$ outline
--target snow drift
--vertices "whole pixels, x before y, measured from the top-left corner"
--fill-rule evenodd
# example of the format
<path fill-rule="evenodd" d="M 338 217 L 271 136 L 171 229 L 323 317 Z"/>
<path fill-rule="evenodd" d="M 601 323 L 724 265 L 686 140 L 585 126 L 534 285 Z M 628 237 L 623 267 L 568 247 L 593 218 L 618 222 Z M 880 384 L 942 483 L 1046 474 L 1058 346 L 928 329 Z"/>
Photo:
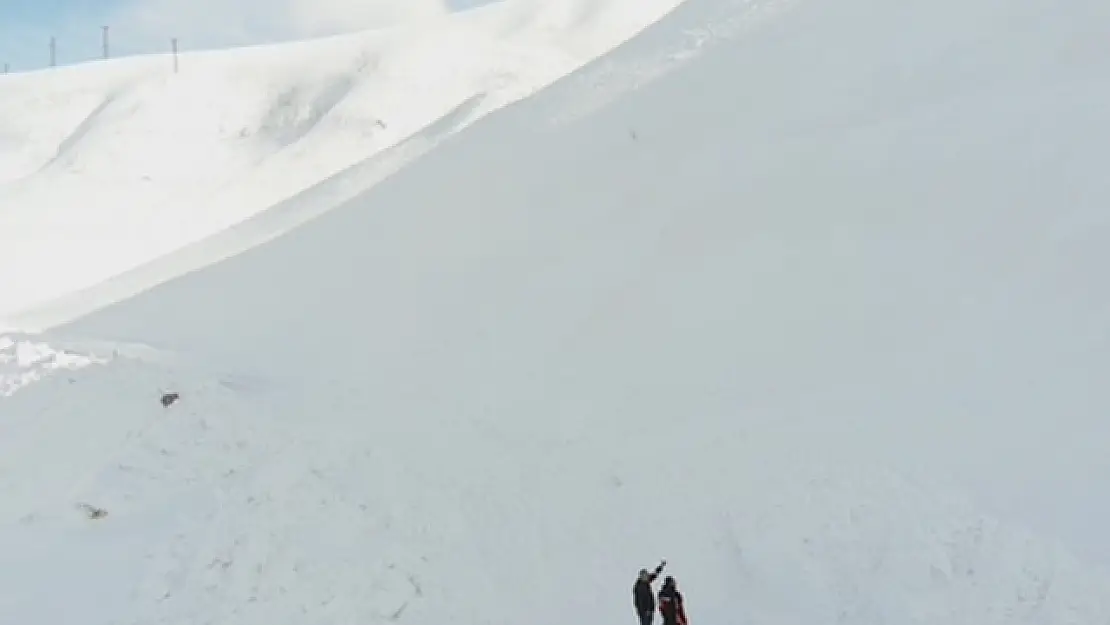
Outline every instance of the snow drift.
<path fill-rule="evenodd" d="M 461 622 L 553 624 L 584 615 L 600 622 L 632 622 L 630 588 L 636 570 L 667 556 L 694 623 L 1110 623 L 1106 504 L 1096 495 L 1110 470 L 1104 414 L 1110 408 L 1106 204 L 1110 191 L 1098 159 L 1110 131 L 1104 58 L 1090 53 L 1110 34 L 1101 3 L 963 1 L 925 3 L 690 0 L 628 44 L 536 95 L 482 119 L 341 206 L 251 249 L 32 338 L 90 364 L 76 371 L 53 368 L 0 404 L 16 437 L 4 438 L 0 546 L 17 564 L 0 585 L 5 616 L 98 622 Z M 183 398 L 167 410 L 157 400 L 168 389 Z"/>

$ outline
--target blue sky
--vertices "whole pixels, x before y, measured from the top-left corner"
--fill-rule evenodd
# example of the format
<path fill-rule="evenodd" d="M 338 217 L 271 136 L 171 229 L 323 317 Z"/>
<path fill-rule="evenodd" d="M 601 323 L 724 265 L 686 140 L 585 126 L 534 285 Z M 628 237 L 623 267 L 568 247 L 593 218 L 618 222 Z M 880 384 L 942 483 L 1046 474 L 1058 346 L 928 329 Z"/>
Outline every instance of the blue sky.
<path fill-rule="evenodd" d="M 49 41 L 52 34 L 57 40 L 57 57 L 60 65 L 96 58 L 101 55 L 102 25 L 109 25 L 113 57 L 167 49 L 169 37 L 179 37 L 184 47 L 217 47 L 314 36 L 370 26 L 402 14 L 417 14 L 445 0 L 1 0 L 4 18 L 0 21 L 0 66 L 9 62 L 13 71 L 42 68 L 49 64 Z M 451 9 L 461 9 L 488 3 L 492 0 L 446 0 Z"/>
<path fill-rule="evenodd" d="M 13 70 L 29 64 L 45 65 L 48 58 L 48 41 L 51 31 L 60 30 L 67 21 L 93 22 L 99 9 L 115 0 L 4 0 L 3 20 L 0 20 L 0 63 L 11 63 Z M 94 45 L 100 34 L 93 32 Z"/>

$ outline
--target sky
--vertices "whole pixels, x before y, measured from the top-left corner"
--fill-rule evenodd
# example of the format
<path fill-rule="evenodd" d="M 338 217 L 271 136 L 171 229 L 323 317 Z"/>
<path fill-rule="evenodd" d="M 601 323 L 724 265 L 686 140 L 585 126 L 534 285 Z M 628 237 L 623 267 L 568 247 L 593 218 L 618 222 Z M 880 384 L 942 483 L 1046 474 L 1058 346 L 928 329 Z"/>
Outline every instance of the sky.
<path fill-rule="evenodd" d="M 102 55 L 102 27 L 108 25 L 111 56 L 120 56 L 168 50 L 170 37 L 178 37 L 182 49 L 233 46 L 325 35 L 378 26 L 406 19 L 485 4 L 494 0 L 0 0 L 3 11 L 0 21 L 0 67 L 6 64 L 14 71 L 39 69 L 50 65 L 50 37 L 56 37 L 56 55 L 58 64 L 68 64 L 98 58 Z"/>

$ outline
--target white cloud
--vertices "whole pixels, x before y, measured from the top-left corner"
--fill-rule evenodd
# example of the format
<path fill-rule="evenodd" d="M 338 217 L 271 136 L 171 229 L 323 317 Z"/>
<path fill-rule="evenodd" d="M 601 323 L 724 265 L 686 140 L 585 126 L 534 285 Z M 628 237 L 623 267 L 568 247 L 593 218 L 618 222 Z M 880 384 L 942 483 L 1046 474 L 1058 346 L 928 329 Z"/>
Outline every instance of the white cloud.
<path fill-rule="evenodd" d="M 289 25 L 307 35 L 345 30 L 351 28 L 373 28 L 440 16 L 449 12 L 445 3 L 439 0 L 287 0 Z"/>
<path fill-rule="evenodd" d="M 407 21 L 430 18 L 450 12 L 446 0 L 125 0 L 125 4 L 116 10 L 110 18 L 121 38 L 130 37 L 137 41 L 162 41 L 174 35 L 194 47 L 234 45 L 311 37 L 393 25 Z"/>

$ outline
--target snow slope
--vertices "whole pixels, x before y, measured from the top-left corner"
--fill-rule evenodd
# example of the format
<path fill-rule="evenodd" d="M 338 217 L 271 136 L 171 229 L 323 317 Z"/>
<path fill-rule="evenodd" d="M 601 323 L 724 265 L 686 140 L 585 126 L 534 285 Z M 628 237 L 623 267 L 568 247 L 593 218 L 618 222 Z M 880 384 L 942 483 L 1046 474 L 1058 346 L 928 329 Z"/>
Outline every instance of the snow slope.
<path fill-rule="evenodd" d="M 1103 45 L 1110 25 L 1099 2 L 945 0 L 929 3 L 689 0 L 635 40 L 539 94 L 480 120 L 342 206 L 248 250 L 26 340 L 89 362 L 76 372 L 54 367 L 0 403 L 0 549 L 15 565 L 0 570 L 0 620 L 103 623 L 442 622 L 495 623 L 632 622 L 629 589 L 636 570 L 667 556 L 697 623 L 811 624 L 1110 624 L 1106 501 L 1108 394 L 1108 185 L 1098 160 L 1110 133 Z M 181 401 L 164 409 L 157 400 L 163 390 L 180 391 Z M 108 511 L 91 521 L 81 503 Z"/>
<path fill-rule="evenodd" d="M 538 89 L 620 43 L 673 8 L 681 0 L 608 0 L 604 2 L 516 0 L 454 15 L 403 9 L 391 28 L 304 42 L 181 55 L 178 75 L 167 56 L 130 58 L 0 78 L 0 229 L 6 240 L 0 251 L 0 320 L 97 283 L 239 223 L 411 138 L 468 102 L 482 98 L 448 133 Z"/>

